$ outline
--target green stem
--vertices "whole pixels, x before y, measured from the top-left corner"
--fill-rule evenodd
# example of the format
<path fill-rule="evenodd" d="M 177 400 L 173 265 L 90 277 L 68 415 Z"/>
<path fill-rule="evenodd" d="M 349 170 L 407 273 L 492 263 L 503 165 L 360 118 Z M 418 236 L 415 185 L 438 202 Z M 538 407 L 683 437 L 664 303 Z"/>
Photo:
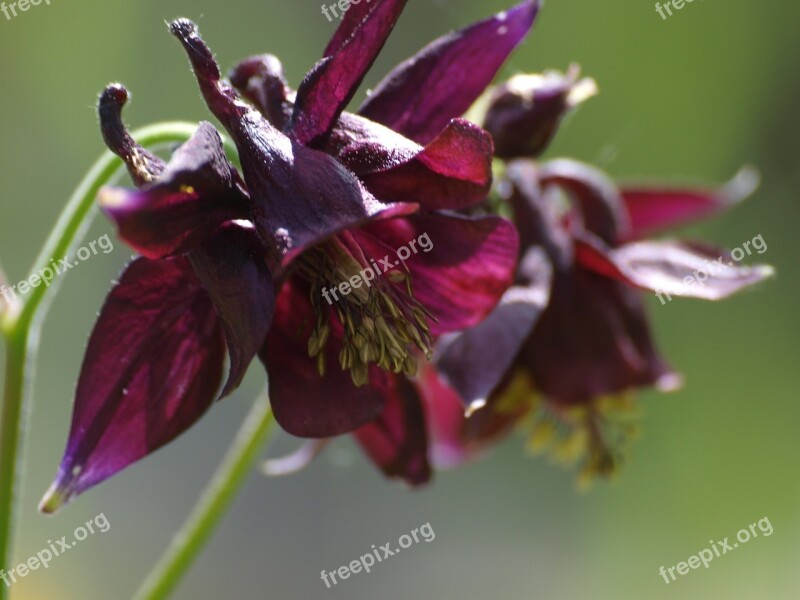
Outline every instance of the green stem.
<path fill-rule="evenodd" d="M 134 600 L 161 600 L 169 597 L 179 583 L 210 537 L 244 482 L 263 445 L 274 428 L 274 420 L 267 394 L 263 393 L 256 401 L 223 461 L 187 520 L 136 595 Z"/>
<path fill-rule="evenodd" d="M 46 310 L 43 301 L 49 288 L 41 286 L 32 289 L 28 296 L 11 304 L 0 304 L 0 331 L 7 342 L 6 372 L 2 409 L 0 413 L 0 569 L 8 567 L 12 549 L 12 533 L 17 513 L 16 499 L 18 495 L 21 448 L 24 436 L 24 418 L 30 385 L 30 376 L 35 357 L 39 328 Z M 110 182 L 122 165 L 122 160 L 110 153 L 105 153 L 93 166 L 70 198 L 34 265 L 32 273 L 44 268 L 53 260 L 64 259 L 79 241 L 88 227 L 95 198 L 100 187 Z M 141 145 L 150 147 L 167 143 L 185 142 L 196 129 L 195 123 L 173 122 L 154 125 L 134 132 L 133 136 Z M 7 600 L 8 587 L 4 583 L 0 587 L 0 600 Z M 232 145 L 226 139 L 226 150 L 231 153 Z"/>
<path fill-rule="evenodd" d="M 11 542 L 15 525 L 14 515 L 18 493 L 16 483 L 16 473 L 23 434 L 22 422 L 24 405 L 21 399 L 25 396 L 26 380 L 26 358 L 29 348 L 29 336 L 27 330 L 9 338 L 6 350 L 6 370 L 3 405 L 0 414 L 0 568 L 10 567 L 11 553 Z M 8 587 L 0 581 L 0 600 L 7 600 Z"/>

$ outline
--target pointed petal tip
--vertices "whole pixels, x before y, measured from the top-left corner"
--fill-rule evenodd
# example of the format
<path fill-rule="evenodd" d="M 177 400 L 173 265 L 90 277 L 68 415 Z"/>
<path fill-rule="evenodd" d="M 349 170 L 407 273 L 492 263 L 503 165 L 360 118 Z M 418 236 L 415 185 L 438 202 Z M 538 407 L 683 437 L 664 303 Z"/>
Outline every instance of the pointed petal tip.
<path fill-rule="evenodd" d="M 730 181 L 723 186 L 722 191 L 722 196 L 728 204 L 736 204 L 744 200 L 753 194 L 758 189 L 761 179 L 759 170 L 752 165 L 744 165 Z"/>
<path fill-rule="evenodd" d="M 679 373 L 670 372 L 663 375 L 655 382 L 654 386 L 657 391 L 665 393 L 669 393 L 677 391 L 683 387 L 684 379 Z"/>
<path fill-rule="evenodd" d="M 464 414 L 465 418 L 469 418 L 478 411 L 485 407 L 487 402 L 485 398 L 481 398 L 470 403 L 470 404 L 466 409 Z"/>
<path fill-rule="evenodd" d="M 73 495 L 64 485 L 57 480 L 51 486 L 44 495 L 38 506 L 39 512 L 46 515 L 53 515 L 66 505 L 72 499 Z"/>

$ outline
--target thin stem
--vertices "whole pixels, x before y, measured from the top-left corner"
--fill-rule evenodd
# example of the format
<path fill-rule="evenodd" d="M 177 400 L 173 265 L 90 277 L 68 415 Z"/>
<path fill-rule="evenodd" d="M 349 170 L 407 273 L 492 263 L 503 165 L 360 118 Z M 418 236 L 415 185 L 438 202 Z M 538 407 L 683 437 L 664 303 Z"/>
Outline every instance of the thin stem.
<path fill-rule="evenodd" d="M 6 373 L 4 391 L 5 398 L 0 415 L 0 568 L 4 568 L 10 564 L 12 547 L 10 543 L 16 523 L 12 517 L 15 511 L 17 498 L 16 472 L 24 429 L 20 425 L 23 421 L 23 403 L 19 400 L 25 396 L 26 379 L 25 372 L 26 358 L 29 346 L 29 338 L 27 330 L 8 339 L 6 359 Z M 0 600 L 7 600 L 8 586 L 0 583 Z M 3 539 L 9 542 L 2 543 Z"/>
<path fill-rule="evenodd" d="M 135 600 L 161 600 L 168 597 L 175 589 L 212 534 L 243 484 L 270 433 L 274 428 L 274 420 L 266 391 L 256 401 L 222 463 L 181 529 L 174 538 L 170 546 L 135 596 Z"/>
<path fill-rule="evenodd" d="M 6 372 L 2 409 L 0 413 L 0 570 L 8 566 L 12 548 L 12 530 L 16 521 L 21 449 L 24 433 L 23 416 L 26 412 L 30 380 L 37 347 L 38 331 L 46 310 L 44 299 L 49 288 L 40 286 L 32 289 L 28 296 L 9 305 L 4 305 L 0 311 L 0 331 L 7 342 Z M 64 259 L 87 230 L 96 194 L 102 186 L 110 182 L 122 165 L 122 160 L 110 153 L 105 153 L 93 166 L 70 198 L 34 265 L 32 273 L 48 266 L 52 260 Z M 133 133 L 133 137 L 145 147 L 186 141 L 197 128 L 193 123 L 172 122 L 150 126 Z M 7 600 L 8 587 L 0 584 L 0 600 Z M 233 145 L 226 140 L 226 150 L 230 153 Z"/>

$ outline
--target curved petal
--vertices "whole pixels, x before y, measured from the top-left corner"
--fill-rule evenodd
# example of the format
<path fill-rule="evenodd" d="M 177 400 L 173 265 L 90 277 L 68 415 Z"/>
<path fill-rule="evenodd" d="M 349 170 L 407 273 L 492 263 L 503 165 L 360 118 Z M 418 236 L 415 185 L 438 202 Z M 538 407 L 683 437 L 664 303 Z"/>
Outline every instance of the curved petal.
<path fill-rule="evenodd" d="M 115 223 L 120 237 L 140 254 L 149 258 L 159 258 L 187 252 L 209 237 L 227 220 L 250 218 L 249 199 L 237 172 L 227 160 L 219 133 L 210 123 L 202 122 L 193 136 L 177 150 L 163 172 L 156 179 L 140 190 L 111 187 L 101 188 L 97 200 L 105 214 Z"/>
<path fill-rule="evenodd" d="M 418 208 L 410 204 L 388 205 L 380 202 L 365 190 L 359 180 L 332 157 L 319 151 L 304 147 L 277 130 L 257 111 L 241 100 L 233 89 L 220 79 L 219 69 L 210 51 L 198 34 L 195 25 L 190 21 L 183 19 L 172 23 L 171 30 L 184 46 L 208 106 L 224 125 L 237 145 L 246 183 L 251 199 L 255 225 L 260 235 L 282 259 L 285 266 L 303 250 L 338 232 L 372 220 L 413 213 Z"/>
<path fill-rule="evenodd" d="M 218 318 L 211 302 L 186 259 L 152 261 L 140 257 L 130 263 L 107 298 L 89 341 L 78 384 L 71 428 L 65 453 L 55 480 L 42 503 L 42 511 L 52 512 L 74 497 L 110 477 L 171 441 L 197 421 L 212 403 L 221 382 L 225 347 Z"/>
<path fill-rule="evenodd" d="M 417 486 L 428 482 L 431 477 L 431 471 L 427 456 L 428 447 L 425 418 L 420 398 L 413 384 L 404 376 L 394 376 L 383 411 L 376 420 L 356 430 L 354 436 L 365 452 L 387 477 L 400 478 L 410 485 Z"/>
<path fill-rule="evenodd" d="M 508 56 L 527 34 L 532 25 L 539 8 L 539 0 L 527 0 L 511 9 L 440 38 L 421 50 L 418 54 L 397 66 L 377 87 L 360 108 L 359 113 L 372 120 L 383 124 L 420 143 L 428 143 L 454 118 L 462 116 L 492 81 L 495 75 Z"/>
<path fill-rule="evenodd" d="M 751 195 L 759 186 L 759 174 L 753 167 L 743 167 L 731 181 L 717 189 L 688 188 L 660 186 L 623 186 L 621 191 L 632 225 L 629 239 L 638 239 L 665 229 L 681 226 L 691 222 L 715 215 L 736 205 Z"/>
<path fill-rule="evenodd" d="M 481 128 L 463 119 L 453 119 L 441 134 L 411 159 L 388 168 L 363 174 L 362 178 L 368 190 L 384 201 L 416 202 L 425 210 L 451 209 L 456 210 L 468 207 L 483 201 L 487 195 L 492 182 L 492 165 L 493 145 L 491 136 Z"/>
<path fill-rule="evenodd" d="M 774 275 L 774 269 L 768 265 L 748 266 L 737 266 L 732 256 L 727 251 L 674 241 L 634 242 L 612 249 L 605 248 L 598 241 L 585 238 L 576 242 L 576 257 L 582 265 L 604 275 L 612 277 L 633 286 L 663 294 L 714 300 L 723 299 L 745 288 L 758 283 Z"/>
<path fill-rule="evenodd" d="M 98 111 L 102 134 L 107 147 L 115 154 L 122 158 L 132 179 L 137 186 L 141 187 L 158 178 L 166 166 L 163 160 L 136 143 L 130 135 L 122 120 L 121 112 L 129 97 L 127 89 L 122 84 L 111 84 L 101 93 L 98 103 Z"/>
<path fill-rule="evenodd" d="M 485 406 L 492 393 L 511 372 L 515 359 L 549 300 L 552 275 L 552 268 L 541 250 L 531 248 L 523 260 L 529 283 L 524 286 L 515 286 L 506 291 L 499 304 L 489 316 L 480 323 L 462 332 L 443 336 L 437 346 L 434 361 L 441 376 L 458 394 L 468 412 L 473 412 Z"/>
<path fill-rule="evenodd" d="M 427 236 L 427 244 L 416 248 L 404 262 L 409 273 L 414 296 L 437 320 L 429 325 L 434 335 L 463 329 L 478 323 L 494 308 L 513 281 L 518 251 L 518 237 L 512 223 L 495 216 L 471 218 L 454 215 L 431 213 L 410 218 L 372 223 L 354 233 L 367 254 L 376 260 L 390 249 L 395 252 Z M 400 267 L 400 261 L 394 261 L 394 268 Z M 391 259 L 391 252 L 386 258 Z"/>
<path fill-rule="evenodd" d="M 216 308 L 222 322 L 230 358 L 230 374 L 221 395 L 226 396 L 240 384 L 250 363 L 262 346 L 272 321 L 275 302 L 275 292 L 271 274 L 265 263 L 264 251 L 254 230 L 232 223 L 224 227 L 211 239 L 189 255 L 191 265 Z"/>
<path fill-rule="evenodd" d="M 370 371 L 372 385 L 354 386 L 349 372 L 339 369 L 338 356 L 341 346 L 341 331 L 332 333 L 325 349 L 326 368 L 323 376 L 319 374 L 315 360 L 308 356 L 308 341 L 316 318 L 306 290 L 293 280 L 289 280 L 282 288 L 277 298 L 275 320 L 259 355 L 268 372 L 270 396 L 276 420 L 289 433 L 300 437 L 317 438 L 329 437 L 350 432 L 381 415 L 387 392 L 385 373 L 376 367 Z"/>
<path fill-rule="evenodd" d="M 364 77 L 378 55 L 406 5 L 407 0 L 372 0 L 349 8 L 340 27 L 326 50 L 325 56 L 312 70 L 299 87 L 293 116 L 289 126 L 290 135 L 301 144 L 316 147 L 323 144 L 339 116 L 353 97 Z"/>

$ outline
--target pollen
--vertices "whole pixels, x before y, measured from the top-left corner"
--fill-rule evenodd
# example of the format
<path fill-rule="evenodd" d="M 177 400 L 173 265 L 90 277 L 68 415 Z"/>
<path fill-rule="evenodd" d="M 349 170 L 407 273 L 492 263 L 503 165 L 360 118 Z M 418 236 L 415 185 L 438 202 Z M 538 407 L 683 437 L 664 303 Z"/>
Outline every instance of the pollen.
<path fill-rule="evenodd" d="M 429 323 L 435 320 L 429 311 L 414 297 L 411 273 L 401 269 L 394 270 L 352 289 L 349 294 L 338 296 L 338 301 L 332 304 L 322 301 L 322 289 L 336 289 L 340 282 L 350 281 L 370 265 L 365 259 L 360 260 L 344 245 L 335 239 L 305 253 L 299 261 L 301 274 L 311 283 L 311 301 L 317 315 L 316 323 L 308 341 L 308 355 L 316 360 L 320 375 L 325 373 L 325 349 L 331 335 L 331 319 L 334 314 L 343 328 L 343 344 L 338 356 L 339 368 L 349 371 L 355 386 L 362 386 L 369 381 L 369 368 L 375 365 L 389 372 L 414 376 L 417 371 L 417 355 L 419 351 L 430 359 L 432 351 L 432 340 Z"/>

